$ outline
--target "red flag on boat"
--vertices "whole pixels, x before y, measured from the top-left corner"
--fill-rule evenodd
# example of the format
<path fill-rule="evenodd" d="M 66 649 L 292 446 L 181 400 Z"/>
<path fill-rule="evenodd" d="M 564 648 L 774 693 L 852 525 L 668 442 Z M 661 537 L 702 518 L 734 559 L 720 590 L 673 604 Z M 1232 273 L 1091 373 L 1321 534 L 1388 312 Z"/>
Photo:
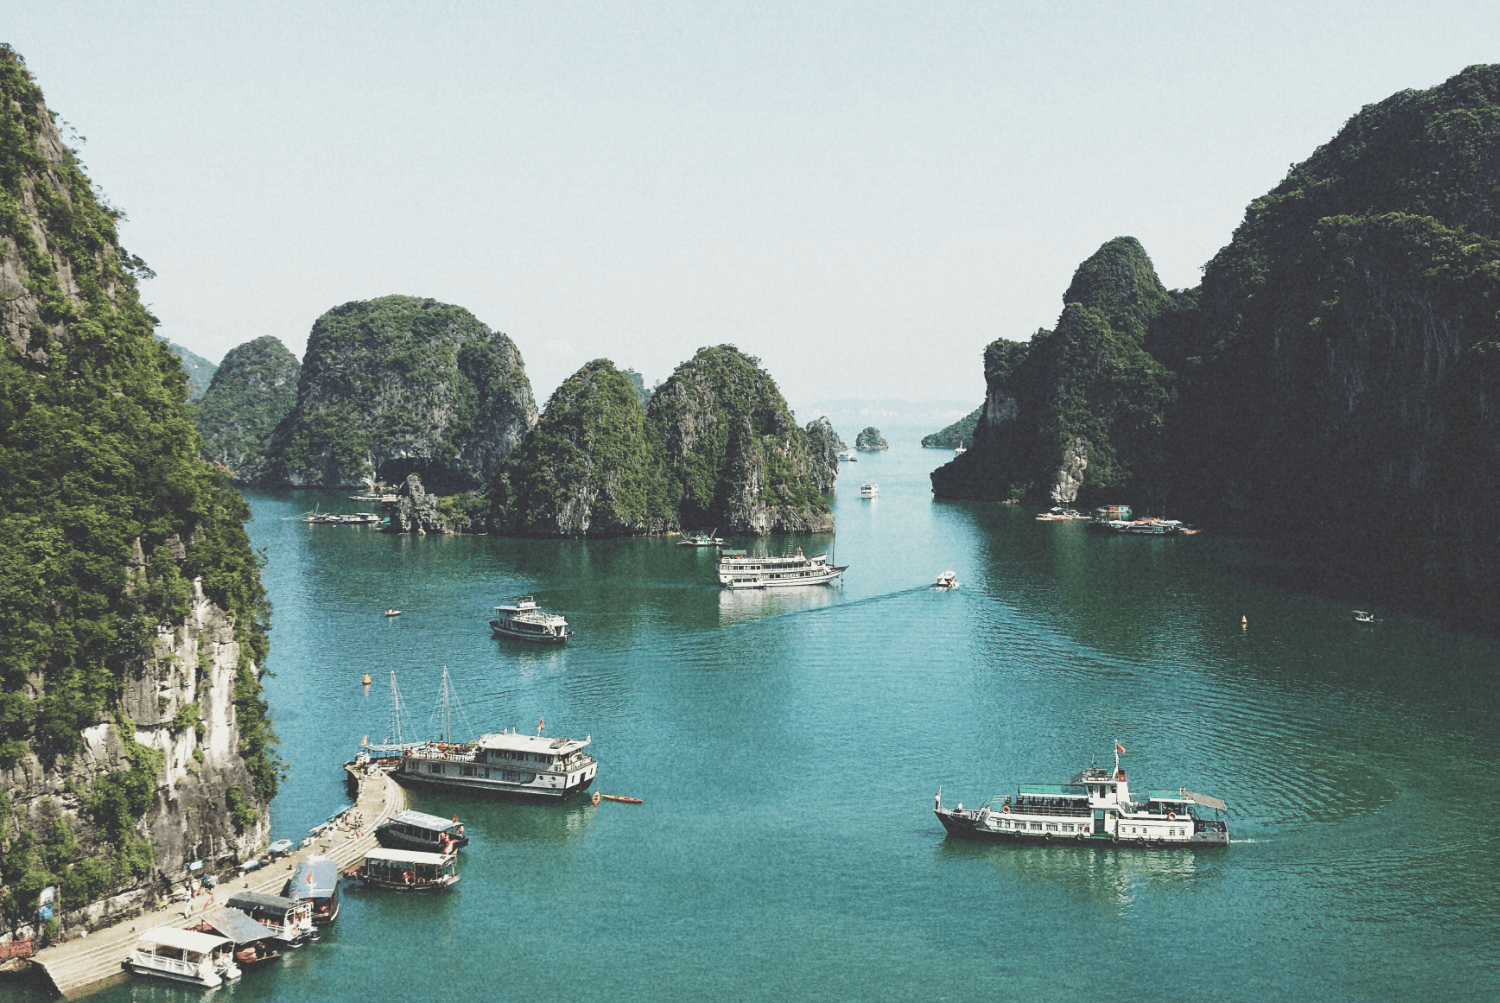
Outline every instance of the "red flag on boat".
<path fill-rule="evenodd" d="M 538 731 L 539 735 L 544 728 L 544 719 L 539 718 Z"/>
<path fill-rule="evenodd" d="M 1121 754 L 1125 754 L 1126 750 L 1117 740 L 1114 745 L 1116 752 Z"/>

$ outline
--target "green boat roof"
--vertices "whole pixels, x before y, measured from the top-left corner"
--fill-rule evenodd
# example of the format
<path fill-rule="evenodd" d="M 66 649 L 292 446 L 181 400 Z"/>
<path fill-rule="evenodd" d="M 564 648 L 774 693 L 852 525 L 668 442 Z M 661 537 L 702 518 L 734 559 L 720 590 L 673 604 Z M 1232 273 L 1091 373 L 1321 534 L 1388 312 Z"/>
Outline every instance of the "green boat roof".
<path fill-rule="evenodd" d="M 1059 797 L 1082 797 L 1087 796 L 1086 788 L 1080 785 L 1039 784 L 1023 784 L 1018 787 L 1019 794 L 1024 795 Z"/>
<path fill-rule="evenodd" d="M 1150 800 L 1155 800 L 1181 802 L 1186 802 L 1191 799 L 1176 790 L 1169 790 L 1167 791 L 1151 791 L 1147 794 Z"/>

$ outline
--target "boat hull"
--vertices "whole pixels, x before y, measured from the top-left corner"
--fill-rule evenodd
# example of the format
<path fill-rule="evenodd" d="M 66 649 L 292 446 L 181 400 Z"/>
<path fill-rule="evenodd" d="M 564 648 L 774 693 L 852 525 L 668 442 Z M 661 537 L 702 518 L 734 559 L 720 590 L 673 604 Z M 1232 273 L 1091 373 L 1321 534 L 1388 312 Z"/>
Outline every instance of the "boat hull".
<path fill-rule="evenodd" d="M 151 977 L 210 988 L 222 985 L 227 979 L 238 978 L 239 972 L 236 968 L 234 976 L 222 975 L 211 970 L 203 974 L 182 972 L 153 967 L 148 964 L 137 963 L 133 958 L 127 958 L 124 964 L 129 971 L 137 975 Z"/>
<path fill-rule="evenodd" d="M 842 567 L 830 567 L 826 573 L 795 578 L 766 578 L 746 580 L 733 580 L 721 583 L 727 589 L 760 589 L 798 587 L 825 584 L 839 578 L 848 567 Z"/>
<path fill-rule="evenodd" d="M 959 838 L 992 843 L 1070 845 L 1092 845 L 1105 844 L 1111 846 L 1174 849 L 1198 849 L 1227 846 L 1229 841 L 1227 830 L 1209 830 L 1197 832 L 1183 839 L 1150 839 L 1121 836 L 1111 832 L 1056 833 L 1007 830 L 995 830 L 977 825 L 978 812 L 938 808 L 935 813 L 949 835 Z"/>
<path fill-rule="evenodd" d="M 366 877 L 361 879 L 364 886 L 390 891 L 419 894 L 445 892 L 451 889 L 458 882 L 460 875 L 451 875 L 452 880 L 438 881 L 429 882 L 424 884 L 407 884 L 403 882 L 394 882 Z"/>
<path fill-rule="evenodd" d="M 534 803 L 560 803 L 586 791 L 592 786 L 595 776 L 591 775 L 568 787 L 544 788 L 514 786 L 499 782 L 477 778 L 432 776 L 402 770 L 392 775 L 399 781 L 425 787 L 462 791 L 480 796 L 504 800 Z M 399 848 L 419 849 L 431 852 L 433 847 L 428 845 Z"/>
<path fill-rule="evenodd" d="M 492 620 L 489 624 L 494 636 L 539 644 L 564 644 L 572 635 L 571 631 L 558 635 L 536 632 L 522 632 L 504 626 L 500 621 Z"/>

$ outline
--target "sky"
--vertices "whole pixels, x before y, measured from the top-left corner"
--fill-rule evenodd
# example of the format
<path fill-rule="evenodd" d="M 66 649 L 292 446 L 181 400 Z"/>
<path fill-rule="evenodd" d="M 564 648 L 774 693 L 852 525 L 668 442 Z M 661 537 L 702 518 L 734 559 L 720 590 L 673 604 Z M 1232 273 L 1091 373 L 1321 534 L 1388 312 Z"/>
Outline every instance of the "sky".
<path fill-rule="evenodd" d="M 540 404 L 576 368 L 601 355 L 659 381 L 701 346 L 731 343 L 759 358 L 792 403 L 848 398 L 983 399 L 982 348 L 1054 325 L 1073 270 L 1108 239 L 1138 237 L 1168 287 L 1192 287 L 1254 199 L 1272 188 L 1362 107 L 1404 89 L 1429 89 L 1471 64 L 1500 60 L 1500 3 L 1068 4 L 956 3 L 668 3 L 102 2 L 18 2 L 0 19 L 0 38 L 21 53 L 93 180 L 127 216 L 121 240 L 158 273 L 142 290 L 166 337 L 217 363 L 232 346 L 272 334 L 300 357 L 315 319 L 335 305 L 399 292 L 460 305 L 517 342 Z"/>

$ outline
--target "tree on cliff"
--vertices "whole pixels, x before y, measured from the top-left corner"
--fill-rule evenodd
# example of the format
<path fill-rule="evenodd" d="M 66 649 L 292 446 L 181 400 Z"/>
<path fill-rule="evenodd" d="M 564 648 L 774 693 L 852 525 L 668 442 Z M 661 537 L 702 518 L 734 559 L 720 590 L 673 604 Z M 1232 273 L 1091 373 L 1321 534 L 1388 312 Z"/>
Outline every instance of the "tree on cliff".
<path fill-rule="evenodd" d="M 136 295 L 135 260 L 118 246 L 115 212 L 100 204 L 72 153 L 63 145 L 39 89 L 14 51 L 0 45 L 0 467 L 0 759 L 10 785 L 0 813 L 12 816 L 0 832 L 1 907 L 12 923 L 34 914 L 38 880 L 61 884 L 66 909 L 140 878 L 151 865 L 153 850 L 137 831 L 137 822 L 155 797 L 161 753 L 138 744 L 119 703 L 137 680 L 159 634 L 182 625 L 198 577 L 206 598 L 231 615 L 240 657 L 235 689 L 243 773 L 262 804 L 276 793 L 278 763 L 254 665 L 266 656 L 269 609 L 243 523 L 250 514 L 244 501 L 199 454 L 201 443 L 191 424 L 185 372 L 168 348 L 151 336 L 156 322 Z M 128 766 L 84 784 L 72 771 L 85 729 L 110 723 Z M 47 805 L 12 806 L 19 785 L 54 769 L 68 775 L 68 784 Z"/>
<path fill-rule="evenodd" d="M 495 469 L 535 423 L 537 414 L 521 355 L 509 337 L 484 325 L 467 310 L 427 299 L 396 295 L 347 303 L 329 310 L 314 323 L 301 369 L 295 408 L 272 434 L 266 483 L 347 488 L 374 479 L 395 482 L 417 472 L 428 490 L 468 491 L 487 485 Z"/>
<path fill-rule="evenodd" d="M 601 358 L 585 365 L 555 390 L 534 430 L 497 470 L 491 489 L 492 506 L 490 525 L 493 531 L 538 536 L 615 536 L 665 532 L 676 527 L 676 518 L 667 500 L 665 470 L 659 432 L 641 409 L 638 384 L 609 361 Z"/>

